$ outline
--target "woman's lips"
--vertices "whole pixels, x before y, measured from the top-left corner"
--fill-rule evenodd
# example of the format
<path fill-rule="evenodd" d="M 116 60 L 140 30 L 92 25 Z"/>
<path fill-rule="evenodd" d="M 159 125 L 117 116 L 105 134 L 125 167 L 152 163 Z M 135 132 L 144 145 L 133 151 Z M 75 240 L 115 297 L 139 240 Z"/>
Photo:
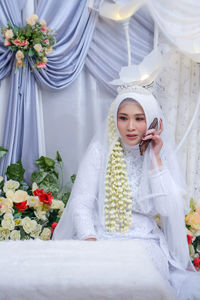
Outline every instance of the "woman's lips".
<path fill-rule="evenodd" d="M 133 134 L 130 134 L 126 135 L 128 139 L 133 140 L 137 138 L 139 136 L 134 134 Z"/>

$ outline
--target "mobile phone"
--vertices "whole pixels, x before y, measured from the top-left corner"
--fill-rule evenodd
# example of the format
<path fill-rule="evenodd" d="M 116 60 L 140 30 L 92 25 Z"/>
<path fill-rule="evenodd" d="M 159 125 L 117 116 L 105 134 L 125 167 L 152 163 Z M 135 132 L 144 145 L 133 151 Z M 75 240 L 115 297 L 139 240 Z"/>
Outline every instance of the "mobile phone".
<path fill-rule="evenodd" d="M 147 141 L 142 140 L 139 145 L 140 153 L 142 155 L 144 155 L 144 153 L 146 150 L 148 146 L 151 141 L 152 140 L 145 140 Z M 156 129 L 157 131 L 158 127 L 158 118 L 154 118 L 153 122 L 150 125 L 148 129 L 148 130 L 152 129 Z"/>

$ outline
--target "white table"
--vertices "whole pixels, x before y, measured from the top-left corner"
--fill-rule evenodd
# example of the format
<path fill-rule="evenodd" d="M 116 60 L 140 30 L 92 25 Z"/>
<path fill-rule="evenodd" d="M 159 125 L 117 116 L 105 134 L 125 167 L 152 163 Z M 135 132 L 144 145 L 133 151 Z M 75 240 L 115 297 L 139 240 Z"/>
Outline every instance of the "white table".
<path fill-rule="evenodd" d="M 76 241 L 36 241 L 0 242 L 0 300 L 20 300 L 24 299 L 31 300 L 41 300 L 46 299 L 51 300 L 111 300 L 171 300 L 175 299 L 173 292 L 168 283 L 163 280 L 137 241 L 100 241 L 96 242 Z"/>

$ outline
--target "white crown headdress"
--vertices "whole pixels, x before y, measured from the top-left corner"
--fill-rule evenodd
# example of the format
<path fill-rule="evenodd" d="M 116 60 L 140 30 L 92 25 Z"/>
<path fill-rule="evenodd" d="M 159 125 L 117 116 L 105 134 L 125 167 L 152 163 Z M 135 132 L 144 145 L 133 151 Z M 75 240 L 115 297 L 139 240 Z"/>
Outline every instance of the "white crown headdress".
<path fill-rule="evenodd" d="M 136 93 L 140 94 L 149 95 L 151 94 L 150 90 L 149 90 L 146 88 L 138 85 L 124 84 L 125 85 L 120 85 L 117 89 L 118 94 L 123 94 L 133 92 L 131 93 Z"/>

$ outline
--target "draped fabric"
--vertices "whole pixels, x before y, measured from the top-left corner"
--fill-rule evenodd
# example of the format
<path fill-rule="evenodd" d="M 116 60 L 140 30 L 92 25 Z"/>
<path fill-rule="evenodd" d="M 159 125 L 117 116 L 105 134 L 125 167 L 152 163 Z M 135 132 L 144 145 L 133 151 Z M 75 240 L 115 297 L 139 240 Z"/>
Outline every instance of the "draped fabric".
<path fill-rule="evenodd" d="M 112 86 L 109 82 L 119 77 L 118 74 L 122 66 L 128 66 L 128 59 L 127 48 L 124 29 L 123 28 L 123 24 L 99 17 L 95 30 L 95 31 L 86 60 L 86 65 L 92 75 L 106 87 L 112 94 L 116 95 L 116 87 Z M 132 64 L 138 64 L 142 61 L 144 57 L 150 53 L 153 47 L 154 31 L 154 23 L 147 10 L 143 7 L 130 19 L 129 30 L 131 48 Z"/>
<path fill-rule="evenodd" d="M 200 61 L 200 17 L 199 19 L 200 11 L 200 2 L 195 0 L 181 0 L 177 1 L 171 0 L 149 0 L 148 5 L 151 13 L 155 21 L 158 25 L 164 35 L 174 44 L 178 47 L 180 51 L 191 57 L 196 61 Z"/>
<path fill-rule="evenodd" d="M 18 69 L 16 73 L 14 72 L 15 58 L 13 53 L 3 46 L 3 41 L 2 36 L 0 42 L 0 80 L 7 76 L 12 72 L 11 77 L 11 82 L 3 146 L 9 149 L 9 154 L 3 160 L 1 166 L 0 173 L 3 174 L 7 165 L 16 161 L 21 157 L 24 167 L 29 170 L 26 179 L 28 179 L 34 168 L 33 163 L 38 156 L 38 131 L 36 117 L 36 107 L 34 82 L 35 78 L 40 85 L 50 90 L 55 90 L 64 88 L 70 84 L 78 75 L 83 67 L 86 55 L 91 41 L 96 19 L 96 13 L 87 8 L 87 0 L 79 1 L 79 0 L 68 2 L 62 0 L 56 1 L 50 0 L 48 1 L 40 0 L 36 11 L 40 20 L 44 18 L 50 28 L 56 30 L 57 34 L 56 36 L 57 42 L 55 46 L 55 51 L 50 55 L 47 69 L 39 71 L 35 69 L 31 74 L 31 66 L 33 63 L 32 59 L 25 60 L 26 67 L 25 71 Z M 7 25 L 8 21 L 19 26 L 22 26 L 21 17 L 21 11 L 26 1 L 4 0 L 0 2 L 0 26 Z"/>

